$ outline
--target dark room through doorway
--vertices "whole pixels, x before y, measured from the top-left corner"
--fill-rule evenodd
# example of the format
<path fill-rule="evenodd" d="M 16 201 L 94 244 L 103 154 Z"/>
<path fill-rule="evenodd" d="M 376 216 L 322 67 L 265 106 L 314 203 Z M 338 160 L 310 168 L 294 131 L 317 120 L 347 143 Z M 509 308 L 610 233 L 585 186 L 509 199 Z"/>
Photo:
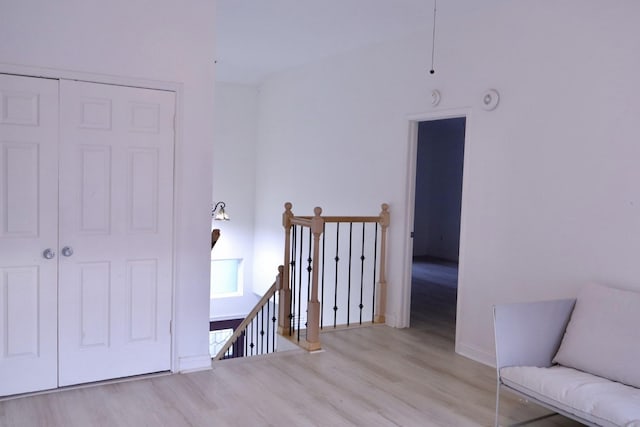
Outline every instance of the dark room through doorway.
<path fill-rule="evenodd" d="M 412 285 L 411 292 L 411 326 L 435 332 L 453 344 L 455 333 L 462 192 L 462 187 L 466 117 L 422 121 L 418 125 L 413 240 Z"/>

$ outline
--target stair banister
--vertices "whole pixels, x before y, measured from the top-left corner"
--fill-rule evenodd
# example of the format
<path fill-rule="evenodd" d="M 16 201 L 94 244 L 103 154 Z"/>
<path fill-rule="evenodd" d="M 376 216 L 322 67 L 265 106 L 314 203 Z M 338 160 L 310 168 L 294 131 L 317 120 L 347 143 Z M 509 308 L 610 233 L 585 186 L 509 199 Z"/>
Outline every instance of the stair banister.
<path fill-rule="evenodd" d="M 373 323 L 385 323 L 387 289 L 386 274 L 387 230 L 390 223 L 389 205 L 383 202 L 381 210 L 377 216 L 322 216 L 322 209 L 316 206 L 313 216 L 295 216 L 292 211 L 292 204 L 287 201 L 282 218 L 282 223 L 285 231 L 284 264 L 285 265 L 279 302 L 279 315 L 278 330 L 283 336 L 292 337 L 294 330 L 298 331 L 297 344 L 310 351 L 319 350 L 321 346 L 319 335 L 321 328 L 323 304 L 319 299 L 320 282 L 319 277 L 322 268 L 324 273 L 324 260 L 321 248 L 324 244 L 325 224 L 332 223 L 362 223 L 364 228 L 364 223 L 376 223 L 376 232 L 380 233 L 379 256 L 374 252 L 374 263 L 378 266 L 377 275 L 375 264 L 373 274 L 378 277 L 374 282 L 373 296 L 374 302 L 371 313 Z M 292 281 L 294 266 L 298 266 L 298 272 L 302 272 L 297 255 L 291 252 L 298 243 L 302 244 L 302 240 L 298 241 L 296 235 L 297 228 L 309 230 L 309 255 L 308 262 L 309 280 L 308 295 L 304 296 L 305 301 L 297 301 L 302 295 L 295 297 L 296 290 Z M 293 305 L 301 305 L 306 314 L 306 323 L 301 325 L 301 313 L 298 307 L 297 320 Z M 305 330 L 306 339 L 301 340 L 300 330 Z M 364 251 L 360 258 L 364 262 Z M 361 300 L 358 308 L 363 309 Z M 336 253 L 336 265 L 339 258 Z M 349 318 L 345 326 L 349 327 Z M 362 242 L 364 249 L 364 234 Z M 337 305 L 332 310 L 337 311 Z M 362 316 L 359 323 L 362 324 Z"/>
<path fill-rule="evenodd" d="M 282 272 L 282 279 L 280 282 L 279 302 L 278 333 L 284 336 L 289 336 L 291 333 L 291 300 L 290 275 L 291 261 L 290 257 L 291 245 L 291 230 L 292 224 L 291 220 L 294 216 L 291 210 L 292 204 L 288 202 L 284 204 L 285 210 L 282 216 L 282 223 L 285 230 L 284 265 L 284 269 Z"/>
<path fill-rule="evenodd" d="M 386 252 L 387 244 L 386 239 L 387 235 L 387 231 L 390 221 L 389 205 L 386 203 L 381 204 L 381 212 L 379 216 L 379 223 L 381 227 L 380 263 L 379 278 L 377 289 L 376 302 L 374 321 L 377 323 L 384 323 L 385 320 L 387 292 L 386 271 Z"/>
<path fill-rule="evenodd" d="M 286 270 L 281 264 L 278 268 L 278 274 L 275 281 L 250 313 L 245 318 L 241 324 L 236 328 L 232 336 L 226 341 L 225 345 L 221 348 L 213 359 L 216 360 L 221 360 L 229 349 L 240 336 L 251 322 L 262 307 L 273 295 L 273 293 L 282 288 L 283 274 Z"/>
<path fill-rule="evenodd" d="M 315 215 L 311 220 L 311 231 L 313 235 L 312 277 L 311 292 L 309 296 L 307 324 L 307 334 L 308 350 L 311 351 L 319 350 L 321 348 L 319 336 L 320 326 L 320 303 L 318 297 L 318 290 L 320 247 L 320 237 L 323 231 L 324 225 L 324 221 L 321 216 L 322 210 L 319 206 L 313 209 Z"/>

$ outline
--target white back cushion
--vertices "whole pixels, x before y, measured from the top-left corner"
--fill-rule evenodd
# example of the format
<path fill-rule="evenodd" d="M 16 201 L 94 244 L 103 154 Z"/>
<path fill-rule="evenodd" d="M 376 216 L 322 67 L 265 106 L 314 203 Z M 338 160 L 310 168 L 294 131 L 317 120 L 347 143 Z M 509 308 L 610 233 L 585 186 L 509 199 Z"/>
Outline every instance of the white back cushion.
<path fill-rule="evenodd" d="M 577 369 L 629 385 L 640 388 L 640 293 L 622 290 L 595 284 L 589 284 L 580 291 L 575 306 L 559 349 L 552 362 Z"/>

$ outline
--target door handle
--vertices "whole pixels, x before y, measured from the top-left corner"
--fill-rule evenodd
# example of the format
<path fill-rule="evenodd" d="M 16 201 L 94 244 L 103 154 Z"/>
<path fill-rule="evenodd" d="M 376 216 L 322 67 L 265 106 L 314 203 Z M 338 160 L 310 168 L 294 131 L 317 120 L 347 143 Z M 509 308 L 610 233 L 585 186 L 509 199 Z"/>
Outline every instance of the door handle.
<path fill-rule="evenodd" d="M 68 246 L 66 246 L 62 248 L 61 252 L 63 256 L 68 257 L 72 256 L 74 252 L 73 253 L 73 248 Z"/>
<path fill-rule="evenodd" d="M 54 258 L 56 254 L 55 253 L 51 248 L 48 248 L 44 250 L 42 254 L 45 259 L 50 259 Z"/>

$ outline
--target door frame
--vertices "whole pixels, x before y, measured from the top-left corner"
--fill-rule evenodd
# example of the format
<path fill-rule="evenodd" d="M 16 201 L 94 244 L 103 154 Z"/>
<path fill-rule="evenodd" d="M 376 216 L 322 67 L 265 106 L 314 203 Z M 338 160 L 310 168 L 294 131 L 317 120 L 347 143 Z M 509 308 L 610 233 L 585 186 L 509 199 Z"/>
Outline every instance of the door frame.
<path fill-rule="evenodd" d="M 410 327 L 412 266 L 413 241 L 412 234 L 415 215 L 415 193 L 417 166 L 417 154 L 419 122 L 456 118 L 465 118 L 464 154 L 463 159 L 462 203 L 461 207 L 458 288 L 458 294 L 456 312 L 456 319 L 460 319 L 460 296 L 465 294 L 461 292 L 465 284 L 465 274 L 466 222 L 466 207 L 467 203 L 466 196 L 469 187 L 468 172 L 469 167 L 468 162 L 471 147 L 469 135 L 470 135 L 471 111 L 470 107 L 441 110 L 408 116 L 408 146 L 406 188 L 405 231 L 403 284 L 402 303 L 400 317 L 401 324 L 406 327 Z M 458 352 L 459 334 L 459 329 L 456 323 L 455 351 Z"/>
<path fill-rule="evenodd" d="M 0 73 L 39 78 L 75 80 L 93 83 L 115 85 L 174 92 L 176 100 L 174 126 L 173 184 L 172 241 L 171 248 L 173 265 L 171 283 L 171 333 L 170 366 L 171 372 L 177 372 L 180 367 L 177 352 L 177 340 L 174 333 L 178 330 L 176 323 L 176 302 L 177 264 L 176 243 L 177 239 L 176 232 L 178 228 L 178 216 L 176 200 L 180 200 L 181 196 L 178 181 L 180 174 L 176 169 L 180 162 L 176 161 L 182 156 L 183 139 L 182 135 L 184 87 L 182 83 L 101 74 L 32 66 L 0 63 Z"/>

